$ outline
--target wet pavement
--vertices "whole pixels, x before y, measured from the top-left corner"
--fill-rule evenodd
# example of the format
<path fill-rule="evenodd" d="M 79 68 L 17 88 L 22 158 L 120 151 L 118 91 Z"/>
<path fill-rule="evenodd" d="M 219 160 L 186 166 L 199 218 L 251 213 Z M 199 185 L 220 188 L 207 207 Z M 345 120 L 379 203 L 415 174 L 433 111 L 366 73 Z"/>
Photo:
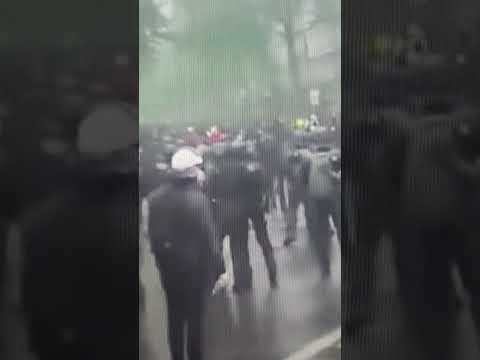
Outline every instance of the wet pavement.
<path fill-rule="evenodd" d="M 275 252 L 278 263 L 280 288 L 274 292 L 269 289 L 266 272 L 260 250 L 251 233 L 252 265 L 254 269 L 254 290 L 251 295 L 238 297 L 229 291 L 221 292 L 210 299 L 206 327 L 207 359 L 212 360 L 274 359 L 283 360 L 313 359 L 318 360 L 338 360 L 342 351 L 342 358 L 348 360 L 404 359 L 419 360 L 424 359 L 414 338 L 405 321 L 404 311 L 398 297 L 392 263 L 391 244 L 386 240 L 379 253 L 375 323 L 366 328 L 354 339 L 344 339 L 340 349 L 340 340 L 322 349 L 312 356 L 302 357 L 302 350 L 318 339 L 322 339 L 338 327 L 340 320 L 340 256 L 338 246 L 334 248 L 333 280 L 329 282 L 321 280 L 315 258 L 310 250 L 304 223 L 299 223 L 299 241 L 289 248 L 282 248 L 283 227 L 279 214 L 269 217 L 269 231 L 275 246 Z M 140 360 L 170 360 L 166 338 L 166 316 L 163 291 L 151 257 L 147 252 L 142 277 L 147 289 L 147 314 L 141 336 Z M 0 359 L 34 359 L 25 350 L 27 339 L 21 321 L 16 291 L 12 291 L 2 309 L 2 330 L 9 333 L 14 341 L 9 341 Z M 455 360 L 472 360 L 480 358 L 468 306 L 458 313 L 456 343 L 458 352 Z M 10 274 L 9 278 L 19 276 L 19 274 Z M 15 249 L 10 249 L 10 253 L 16 253 Z"/>
<path fill-rule="evenodd" d="M 331 280 L 322 280 L 316 260 L 310 248 L 303 217 L 300 218 L 298 241 L 289 248 L 283 248 L 282 243 L 284 235 L 283 222 L 279 214 L 269 216 L 269 231 L 274 245 L 279 274 L 279 289 L 272 291 L 269 286 L 266 270 L 260 248 L 254 240 L 254 232 L 250 233 L 251 260 L 254 271 L 254 289 L 251 294 L 236 297 L 227 289 L 210 298 L 205 331 L 206 337 L 207 360 L 298 360 L 309 359 L 336 360 L 340 359 L 339 340 L 315 349 L 313 355 L 306 357 L 304 349 L 339 328 L 340 320 L 340 253 L 336 241 L 333 252 L 334 259 Z M 147 251 L 141 275 L 147 291 L 147 308 L 140 336 L 140 360 L 170 360 L 167 342 L 165 299 L 151 255 Z M 19 291 L 10 291 L 9 304 L 3 307 L 2 330 L 9 332 L 13 341 L 9 342 L 6 351 L 0 354 L 1 359 L 15 359 L 34 360 L 33 356 L 25 351 L 28 343 L 28 337 L 24 330 L 16 296 Z M 15 279 L 21 274 L 11 274 Z"/>
<path fill-rule="evenodd" d="M 270 291 L 266 270 L 260 248 L 254 238 L 254 233 L 250 231 L 250 243 L 251 259 L 254 276 L 254 290 L 249 294 L 239 296 L 233 295 L 231 290 L 223 290 L 209 300 L 205 332 L 207 360 L 279 360 L 292 358 L 292 354 L 301 352 L 304 347 L 340 327 L 340 252 L 335 240 L 332 278 L 326 281 L 321 278 L 319 269 L 309 244 L 303 216 L 299 224 L 298 241 L 289 248 L 282 247 L 284 233 L 282 217 L 277 213 L 268 217 L 269 231 L 275 250 L 279 274 L 279 289 Z M 163 291 L 151 255 L 147 252 L 142 274 L 147 296 L 145 323 L 143 327 L 145 338 L 141 353 L 141 360 L 170 360 L 167 342 L 165 302 Z M 295 357 L 295 359 L 340 359 L 339 340 L 317 351 L 312 357 Z"/>

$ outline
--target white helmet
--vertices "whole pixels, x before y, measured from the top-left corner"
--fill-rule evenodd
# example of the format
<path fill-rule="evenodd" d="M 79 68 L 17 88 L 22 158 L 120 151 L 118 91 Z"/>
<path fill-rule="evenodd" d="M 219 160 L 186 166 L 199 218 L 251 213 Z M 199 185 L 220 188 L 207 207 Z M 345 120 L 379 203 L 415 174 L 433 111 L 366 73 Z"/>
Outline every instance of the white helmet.
<path fill-rule="evenodd" d="M 196 167 L 203 163 L 203 159 L 194 148 L 185 147 L 178 150 L 172 157 L 171 164 L 171 168 L 179 175 L 183 177 L 197 177 L 198 173 Z"/>

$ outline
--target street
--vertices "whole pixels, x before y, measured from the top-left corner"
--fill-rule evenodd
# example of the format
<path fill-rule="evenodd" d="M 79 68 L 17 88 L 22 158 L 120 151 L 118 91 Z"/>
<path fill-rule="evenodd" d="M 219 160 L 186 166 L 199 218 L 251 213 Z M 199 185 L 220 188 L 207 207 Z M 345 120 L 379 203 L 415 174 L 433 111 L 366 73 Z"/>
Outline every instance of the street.
<path fill-rule="evenodd" d="M 341 310 L 340 275 L 340 253 L 338 244 L 334 245 L 332 280 L 322 280 L 319 269 L 309 244 L 303 216 L 300 215 L 298 241 L 287 249 L 282 246 L 284 234 L 283 223 L 280 215 L 275 213 L 268 216 L 269 231 L 275 250 L 279 274 L 279 289 L 272 291 L 269 287 L 266 270 L 260 248 L 254 239 L 255 233 L 250 231 L 250 242 L 251 260 L 254 276 L 254 288 L 251 294 L 239 296 L 233 295 L 231 290 L 223 290 L 209 299 L 205 331 L 206 351 L 206 358 L 210 360 L 261 360 L 340 359 L 340 314 Z M 142 327 L 144 334 L 141 351 L 141 360 L 170 360 L 166 331 L 167 317 L 163 294 L 157 271 L 154 266 L 152 257 L 148 252 L 145 256 L 142 278 L 146 288 L 146 313 L 145 322 Z"/>
<path fill-rule="evenodd" d="M 329 284 L 321 280 L 316 262 L 310 249 L 303 220 L 299 223 L 299 241 L 289 248 L 282 248 L 283 230 L 280 215 L 269 216 L 269 231 L 275 246 L 275 252 L 278 263 L 280 288 L 272 293 L 269 289 L 266 272 L 260 250 L 251 233 L 252 265 L 254 269 L 254 290 L 251 295 L 238 297 L 228 291 L 219 293 L 210 299 L 206 328 L 207 358 L 213 360 L 222 359 L 229 360 L 258 359 L 299 360 L 303 359 L 324 360 L 338 360 L 341 352 L 344 359 L 388 359 L 423 359 L 418 345 L 406 325 L 403 308 L 398 297 L 390 242 L 385 240 L 379 252 L 377 264 L 378 272 L 375 306 L 376 311 L 374 324 L 363 330 L 359 337 L 352 340 L 344 338 L 340 349 L 339 331 L 340 315 L 340 256 L 338 246 L 334 247 L 333 281 Z M 165 311 L 164 296 L 151 255 L 147 252 L 141 276 L 147 292 L 147 303 L 146 320 L 141 333 L 140 360 L 170 360 L 166 329 L 167 315 Z M 31 358 L 24 350 L 26 338 L 18 310 L 14 305 L 3 306 L 4 316 L 3 329 L 13 335 L 4 354 L 6 359 Z M 458 313 L 456 341 L 458 354 L 456 360 L 472 360 L 480 358 L 468 307 Z M 10 304 L 18 302 L 12 291 L 8 300 Z M 11 247 L 9 252 L 14 254 L 18 251 Z M 18 275 L 10 274 L 10 278 Z"/>

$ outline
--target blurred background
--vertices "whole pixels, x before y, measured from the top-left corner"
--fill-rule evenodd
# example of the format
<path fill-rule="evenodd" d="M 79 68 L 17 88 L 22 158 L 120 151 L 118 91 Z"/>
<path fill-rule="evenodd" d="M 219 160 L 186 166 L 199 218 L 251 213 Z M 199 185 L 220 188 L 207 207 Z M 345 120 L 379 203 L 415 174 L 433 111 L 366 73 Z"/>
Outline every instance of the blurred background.
<path fill-rule="evenodd" d="M 340 109 L 340 1 L 209 1 L 141 1 L 140 5 L 140 103 L 142 124 L 189 123 L 193 122 L 198 126 L 227 123 L 246 122 L 264 122 L 280 116 L 284 121 L 293 121 L 292 117 L 307 117 L 312 113 L 322 113 L 326 117 L 338 116 Z M 315 95 L 314 104 L 310 100 L 310 92 Z"/>

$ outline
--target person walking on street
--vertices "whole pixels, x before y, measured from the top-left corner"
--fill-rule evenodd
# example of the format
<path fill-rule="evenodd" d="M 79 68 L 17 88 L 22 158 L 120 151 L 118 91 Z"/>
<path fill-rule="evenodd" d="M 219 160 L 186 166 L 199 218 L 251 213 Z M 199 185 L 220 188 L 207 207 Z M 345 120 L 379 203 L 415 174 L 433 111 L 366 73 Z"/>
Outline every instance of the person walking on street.
<path fill-rule="evenodd" d="M 286 235 L 284 241 L 284 246 L 288 247 L 297 240 L 297 236 L 298 210 L 300 205 L 306 202 L 308 183 L 308 177 L 309 165 L 306 159 L 301 154 L 298 150 L 289 158 L 289 170 L 287 178 L 288 180 L 288 206 L 286 212 Z"/>
<path fill-rule="evenodd" d="M 203 160 L 192 148 L 182 148 L 173 155 L 171 165 L 173 173 L 172 180 L 152 193 L 148 198 L 149 208 L 148 228 L 151 247 L 166 295 L 168 314 L 168 335 L 172 360 L 183 360 L 185 344 L 189 360 L 204 360 L 203 339 L 203 322 L 205 311 L 206 292 L 210 289 L 213 282 L 224 271 L 221 260 L 220 243 L 217 238 L 210 202 L 199 185 L 198 178 Z M 186 336 L 183 334 L 186 327 Z"/>
<path fill-rule="evenodd" d="M 278 288 L 277 275 L 277 267 L 264 213 L 265 209 L 264 197 L 266 186 L 265 176 L 260 164 L 253 155 L 241 147 L 237 149 L 229 149 L 217 163 L 218 170 L 210 173 L 207 177 L 206 186 L 206 191 L 213 200 L 217 225 L 222 239 L 226 236 L 230 235 L 230 244 L 232 255 L 234 282 L 233 291 L 237 294 L 242 294 L 251 291 L 253 284 L 252 270 L 248 245 L 249 239 L 249 219 L 252 223 L 257 241 L 261 248 L 267 270 L 271 289 Z"/>
<path fill-rule="evenodd" d="M 339 202 L 340 194 L 340 188 L 338 160 L 339 156 L 338 152 L 332 151 L 327 153 L 313 154 L 310 159 L 310 164 L 308 184 L 308 198 L 306 202 L 306 219 L 308 232 L 316 253 L 317 253 L 322 273 L 325 278 L 329 278 L 331 271 L 331 258 L 332 238 L 333 232 L 330 223 L 330 216 L 339 236 L 340 232 L 340 206 Z"/>

